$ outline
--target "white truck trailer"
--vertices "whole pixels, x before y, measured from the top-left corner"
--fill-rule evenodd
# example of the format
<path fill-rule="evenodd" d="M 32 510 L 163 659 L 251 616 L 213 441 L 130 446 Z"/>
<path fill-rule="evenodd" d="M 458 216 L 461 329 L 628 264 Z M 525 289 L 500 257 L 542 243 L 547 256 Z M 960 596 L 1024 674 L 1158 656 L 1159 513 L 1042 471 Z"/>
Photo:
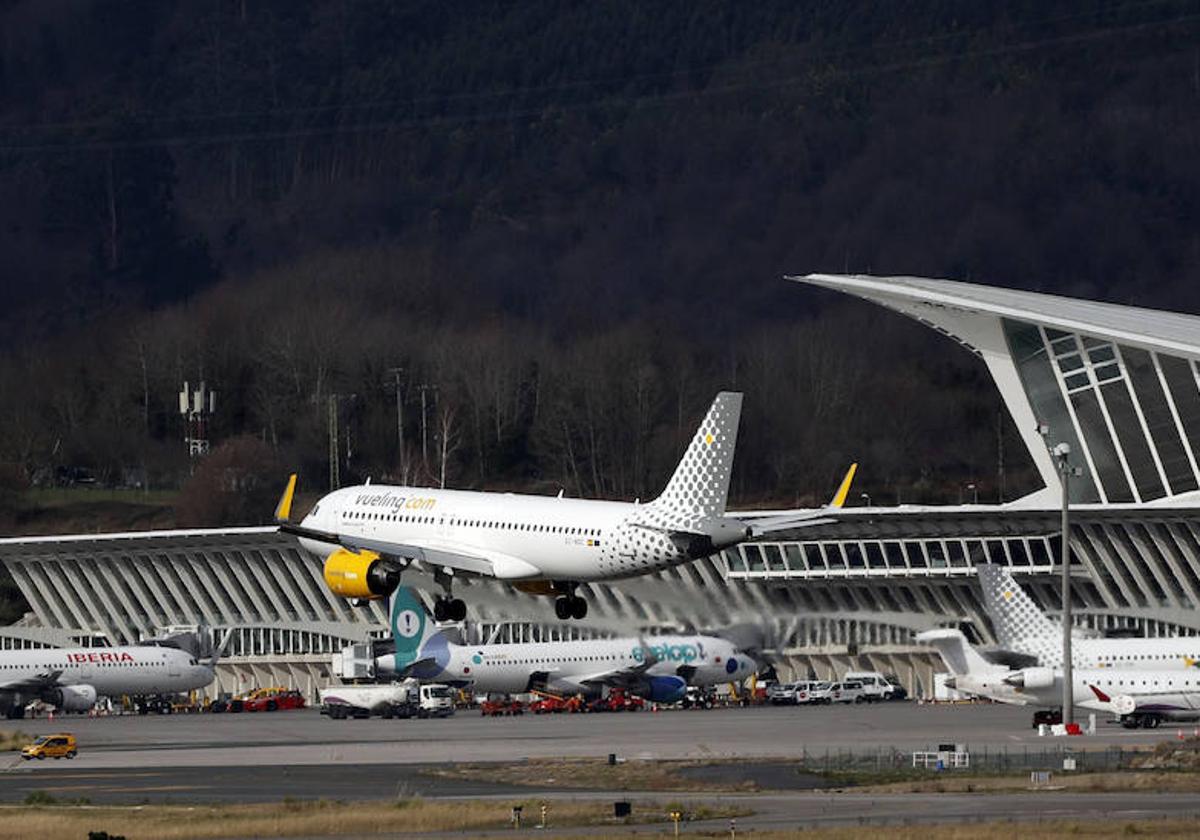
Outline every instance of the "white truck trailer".
<path fill-rule="evenodd" d="M 418 681 L 411 679 L 399 683 L 351 685 L 334 685 L 320 691 L 321 712 L 332 719 L 365 718 L 375 715 L 388 719 L 418 717 L 444 717 L 454 714 L 453 696 L 450 687 L 440 684 L 421 685 Z"/>

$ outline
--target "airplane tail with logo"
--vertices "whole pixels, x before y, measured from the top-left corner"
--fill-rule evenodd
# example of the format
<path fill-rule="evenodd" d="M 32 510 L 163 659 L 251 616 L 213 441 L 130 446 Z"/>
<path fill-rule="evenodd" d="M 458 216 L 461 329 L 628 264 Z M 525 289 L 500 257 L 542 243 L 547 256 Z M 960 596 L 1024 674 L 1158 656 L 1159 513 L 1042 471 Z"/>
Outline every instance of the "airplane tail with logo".
<path fill-rule="evenodd" d="M 664 527 L 685 531 L 696 531 L 703 520 L 724 517 L 743 399 L 741 392 L 719 392 L 665 489 L 655 500 L 644 506 L 645 512 L 654 514 Z"/>
<path fill-rule="evenodd" d="M 392 669 L 397 676 L 419 676 L 438 662 L 439 652 L 448 651 L 449 641 L 439 630 L 427 608 L 414 589 L 402 585 L 395 590 L 389 604 L 389 624 L 395 644 L 395 651 L 392 657 Z"/>
<path fill-rule="evenodd" d="M 952 674 L 956 676 L 975 675 L 1009 670 L 1005 667 L 997 665 L 987 660 L 973 647 L 960 630 L 954 629 L 938 629 L 920 633 L 915 637 L 918 642 L 929 644 L 935 648 Z"/>
<path fill-rule="evenodd" d="M 1008 566 L 1001 564 L 979 564 L 976 569 L 983 593 L 983 604 L 993 626 L 1000 647 L 1037 657 L 1040 665 L 1048 667 L 1061 666 L 1062 640 L 1061 625 L 1051 621 L 1016 582 Z"/>

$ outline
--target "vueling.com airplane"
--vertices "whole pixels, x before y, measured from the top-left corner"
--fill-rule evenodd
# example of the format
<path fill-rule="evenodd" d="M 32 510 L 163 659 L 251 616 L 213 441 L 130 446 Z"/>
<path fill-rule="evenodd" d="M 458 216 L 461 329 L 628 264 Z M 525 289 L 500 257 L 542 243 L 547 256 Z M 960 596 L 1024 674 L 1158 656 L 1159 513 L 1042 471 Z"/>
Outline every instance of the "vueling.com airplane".
<path fill-rule="evenodd" d="M 331 592 L 354 601 L 386 598 L 399 586 L 402 571 L 414 564 L 430 572 L 445 594 L 434 603 L 436 621 L 462 621 L 466 615 L 466 604 L 452 595 L 453 580 L 460 575 L 496 578 L 529 593 L 557 596 L 555 611 L 559 619 L 585 618 L 588 604 L 575 591 L 581 582 L 631 578 L 702 558 L 755 536 L 828 522 L 827 511 L 843 505 L 856 466 L 851 466 L 829 508 L 782 515 L 726 515 L 726 502 L 742 402 L 741 393 L 722 392 L 717 396 L 662 495 L 646 504 L 482 492 L 457 491 L 367 484 L 339 489 L 323 497 L 299 525 L 289 521 L 296 476 L 292 475 L 275 514 L 282 531 L 296 535 L 304 549 L 324 559 L 324 579 Z"/>

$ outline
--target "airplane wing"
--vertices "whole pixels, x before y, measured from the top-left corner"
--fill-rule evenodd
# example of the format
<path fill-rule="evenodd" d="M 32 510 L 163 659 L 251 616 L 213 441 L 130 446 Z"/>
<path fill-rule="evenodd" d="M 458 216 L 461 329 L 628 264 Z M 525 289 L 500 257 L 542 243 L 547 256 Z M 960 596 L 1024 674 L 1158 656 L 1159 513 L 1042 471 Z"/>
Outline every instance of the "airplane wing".
<path fill-rule="evenodd" d="M 523 580 L 541 577 L 542 571 L 524 560 L 499 552 L 458 545 L 451 541 L 419 540 L 397 542 L 373 538 L 322 532 L 285 522 L 278 524 L 281 532 L 339 545 L 354 551 L 370 551 L 397 561 L 413 560 L 431 568 L 441 567 L 468 574 L 505 580 Z"/>
<path fill-rule="evenodd" d="M 629 687 L 643 678 L 648 671 L 661 661 L 653 653 L 652 648 L 646 644 L 644 639 L 640 639 L 640 643 L 643 653 L 643 659 L 635 665 L 601 671 L 578 679 L 579 684 L 590 686 L 620 686 Z"/>
<path fill-rule="evenodd" d="M 19 691 L 39 691 L 57 684 L 62 671 L 54 671 L 0 683 L 0 692 Z"/>

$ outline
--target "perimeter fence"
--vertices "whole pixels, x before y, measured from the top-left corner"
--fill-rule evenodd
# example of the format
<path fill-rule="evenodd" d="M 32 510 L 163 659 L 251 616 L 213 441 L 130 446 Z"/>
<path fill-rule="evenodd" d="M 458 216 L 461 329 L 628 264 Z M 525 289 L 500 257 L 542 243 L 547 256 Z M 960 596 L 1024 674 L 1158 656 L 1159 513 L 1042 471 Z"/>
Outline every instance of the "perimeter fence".
<path fill-rule="evenodd" d="M 1148 754 L 1145 750 L 1125 749 L 1114 747 L 1099 749 L 1080 749 L 1061 744 L 1039 748 L 1025 746 L 1010 748 L 982 747 L 974 750 L 966 743 L 963 751 L 969 754 L 969 767 L 962 769 L 947 769 L 940 772 L 1003 773 L 1014 771 L 1047 770 L 1062 771 L 1064 759 L 1075 759 L 1075 772 L 1100 772 L 1132 769 L 1134 758 Z M 803 750 L 799 760 L 804 769 L 815 772 L 906 773 L 927 771 L 913 769 L 913 751 L 881 746 L 873 749 L 849 749 Z M 938 752 L 936 745 L 927 752 Z M 930 768 L 929 773 L 939 772 Z"/>

